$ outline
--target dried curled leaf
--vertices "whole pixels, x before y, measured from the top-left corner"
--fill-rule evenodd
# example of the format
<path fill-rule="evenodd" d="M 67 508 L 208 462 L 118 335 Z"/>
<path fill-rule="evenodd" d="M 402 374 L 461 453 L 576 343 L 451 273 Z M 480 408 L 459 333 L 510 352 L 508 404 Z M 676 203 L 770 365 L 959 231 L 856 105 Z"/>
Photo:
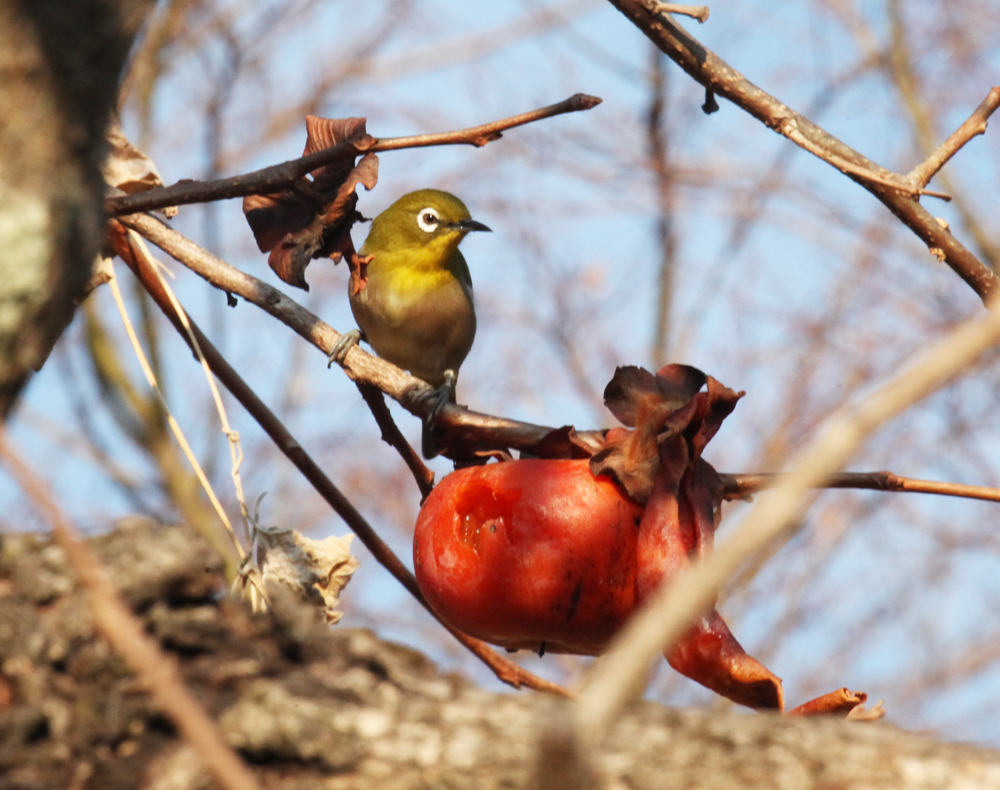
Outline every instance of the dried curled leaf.
<path fill-rule="evenodd" d="M 804 716 L 819 715 L 836 715 L 856 719 L 865 720 L 867 715 L 874 714 L 874 719 L 880 718 L 885 715 L 880 703 L 870 711 L 865 711 L 865 704 L 868 695 L 864 692 L 852 691 L 844 687 L 802 704 L 789 711 L 787 715 L 800 715 Z M 860 711 L 857 715 L 851 716 L 856 711 Z"/>
<path fill-rule="evenodd" d="M 549 458 L 553 459 L 568 458 L 583 459 L 591 456 L 592 452 L 588 446 L 580 440 L 574 427 L 570 425 L 566 425 L 548 432 L 532 449 L 532 456 L 540 458 Z"/>
<path fill-rule="evenodd" d="M 340 537 L 334 536 L 318 541 L 306 537 L 293 529 L 258 527 L 256 541 L 258 546 L 261 575 L 265 586 L 271 581 L 279 582 L 290 588 L 306 601 L 321 605 L 328 623 L 337 623 L 343 614 L 336 610 L 341 592 L 360 565 L 358 559 L 350 554 L 350 544 L 354 536 L 350 534 Z"/>
<path fill-rule="evenodd" d="M 707 392 L 698 398 L 698 411 L 694 422 L 698 429 L 690 436 L 695 454 L 700 456 L 705 447 L 718 431 L 725 418 L 734 410 L 737 403 L 746 393 L 742 391 L 734 391 L 723 385 L 711 376 L 707 376 L 706 386 Z"/>
<path fill-rule="evenodd" d="M 114 121 L 110 124 L 106 134 L 106 140 L 109 147 L 108 154 L 101 167 L 102 175 L 106 183 L 129 194 L 140 192 L 163 186 L 163 181 L 153 161 L 127 139 L 118 122 Z M 177 207 L 168 207 L 162 210 L 168 218 L 177 215 Z"/>
<path fill-rule="evenodd" d="M 268 263 L 280 278 L 291 285 L 309 290 L 303 273 L 311 260 L 320 257 L 331 257 L 336 263 L 345 256 L 352 266 L 352 274 L 359 272 L 363 283 L 363 260 L 356 254 L 350 234 L 353 224 L 362 218 L 356 209 L 357 199 L 356 186 L 362 184 L 369 190 L 376 186 L 378 175 L 378 157 L 366 151 L 374 141 L 365 131 L 365 118 L 327 119 L 311 116 L 306 116 L 307 138 L 303 156 L 334 147 L 341 147 L 344 155 L 317 169 L 288 189 L 263 195 L 252 195 L 244 198 L 243 209 L 260 250 L 269 253 Z"/>
<path fill-rule="evenodd" d="M 595 475 L 603 474 L 616 479 L 636 502 L 643 504 L 649 499 L 660 462 L 660 446 L 676 435 L 687 436 L 693 458 L 697 458 L 744 392 L 736 393 L 697 369 L 686 365 L 666 365 L 655 374 L 638 367 L 619 367 L 605 390 L 605 403 L 618 419 L 634 429 L 615 428 L 608 432 L 604 449 L 593 456 L 590 467 Z M 706 383 L 708 392 L 699 392 Z"/>
<path fill-rule="evenodd" d="M 626 426 L 635 427 L 644 422 L 659 422 L 661 418 L 685 405 L 705 384 L 706 376 L 703 372 L 691 366 L 675 364 L 665 366 L 655 375 L 638 366 L 618 367 L 604 392 L 605 406 Z"/>

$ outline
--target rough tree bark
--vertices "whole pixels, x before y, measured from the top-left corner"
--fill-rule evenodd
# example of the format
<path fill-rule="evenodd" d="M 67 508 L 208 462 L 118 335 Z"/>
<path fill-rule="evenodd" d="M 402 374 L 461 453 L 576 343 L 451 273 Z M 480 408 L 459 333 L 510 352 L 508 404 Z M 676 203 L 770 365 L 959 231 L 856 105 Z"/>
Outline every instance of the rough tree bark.
<path fill-rule="evenodd" d="M 552 716 L 566 717 L 563 703 L 534 694 L 491 694 L 454 675 L 443 675 L 418 652 L 381 641 L 365 630 L 322 627 L 311 610 L 286 604 L 277 616 L 252 617 L 242 605 L 219 598 L 220 561 L 192 531 L 134 520 L 93 541 L 117 583 L 148 629 L 180 663 L 187 682 L 218 719 L 226 737 L 254 767 L 267 787 L 283 788 L 511 788 L 531 786 L 541 737 Z M 148 695 L 94 631 L 86 598 L 69 574 L 62 552 L 42 536 L 0 534 L 0 789 L 84 788 L 170 788 L 190 790 L 211 787 L 191 751 L 150 703 Z M 623 788 L 915 788 L 1000 787 L 1000 753 L 968 746 L 942 743 L 885 725 L 675 710 L 647 703 L 633 707 L 618 724 L 597 758 L 603 786 Z"/>
<path fill-rule="evenodd" d="M 40 368 L 56 340 L 72 319 L 76 302 L 83 296 L 103 237 L 103 182 L 99 171 L 105 148 L 105 130 L 117 96 L 119 73 L 152 0 L 80 0 L 70 3 L 47 0 L 0 0 L 0 267 L 0 418 L 6 417 L 32 371 Z"/>

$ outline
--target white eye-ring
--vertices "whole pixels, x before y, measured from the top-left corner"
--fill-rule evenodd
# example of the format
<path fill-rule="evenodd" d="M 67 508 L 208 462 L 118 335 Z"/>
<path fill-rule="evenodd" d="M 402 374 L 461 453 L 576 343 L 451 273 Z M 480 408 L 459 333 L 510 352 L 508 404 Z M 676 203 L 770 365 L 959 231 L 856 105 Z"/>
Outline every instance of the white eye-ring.
<path fill-rule="evenodd" d="M 430 233 L 436 230 L 440 221 L 440 216 L 437 210 L 431 207 L 427 207 L 420 210 L 417 215 L 417 222 L 420 228 L 426 232 Z"/>

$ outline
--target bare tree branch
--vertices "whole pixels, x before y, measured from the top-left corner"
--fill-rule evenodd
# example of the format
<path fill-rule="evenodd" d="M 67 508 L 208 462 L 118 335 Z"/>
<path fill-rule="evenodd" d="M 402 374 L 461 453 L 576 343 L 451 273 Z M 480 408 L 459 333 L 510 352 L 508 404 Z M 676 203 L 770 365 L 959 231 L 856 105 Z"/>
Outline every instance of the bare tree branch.
<path fill-rule="evenodd" d="M 481 147 L 500 138 L 505 130 L 562 114 L 588 110 L 602 103 L 600 98 L 578 93 L 561 102 L 504 119 L 457 131 L 383 139 L 366 136 L 345 142 L 315 153 L 249 173 L 209 182 L 183 180 L 171 186 L 106 199 L 105 208 L 110 216 L 120 216 L 178 205 L 226 199 L 270 192 L 289 187 L 308 173 L 337 160 L 353 158 L 362 154 L 421 147 L 464 144 Z"/>
<path fill-rule="evenodd" d="M 589 110 L 601 103 L 603 99 L 578 92 L 567 99 L 555 104 L 500 120 L 457 131 L 376 140 L 371 150 L 377 152 L 409 148 L 459 144 L 466 144 L 481 147 L 500 138 L 505 130 L 562 114 Z"/>
<path fill-rule="evenodd" d="M 1000 105 L 1000 85 L 991 89 L 988 95 L 964 123 L 954 132 L 923 162 L 910 171 L 907 177 L 916 183 L 925 184 L 967 143 L 975 136 L 985 134 L 990 117 Z"/>
<path fill-rule="evenodd" d="M 213 285 L 253 303 L 287 325 L 327 355 L 340 336 L 333 328 L 275 288 L 229 265 L 154 218 L 143 215 L 133 215 L 117 220 L 138 232 Z M 454 433 L 455 441 L 473 446 L 506 447 L 531 451 L 554 429 L 476 412 L 450 403 L 441 412 L 440 423 Z M 423 418 L 427 410 L 427 384 L 356 346 L 349 353 L 343 365 L 351 380 L 374 385 L 414 414 Z M 994 489 L 955 483 L 912 480 L 891 472 L 845 473 L 825 483 L 822 487 L 847 488 L 918 492 L 992 500 Z M 724 475 L 727 497 L 738 498 L 769 486 L 768 476 L 748 474 Z M 595 451 L 603 447 L 603 431 L 577 431 L 578 440 Z"/>
<path fill-rule="evenodd" d="M 920 89 L 921 82 L 913 60 L 904 10 L 899 0 L 887 0 L 885 7 L 889 23 L 889 42 L 887 51 L 876 45 L 879 37 L 869 24 L 863 24 L 859 16 L 851 26 L 860 44 L 882 65 L 908 113 L 918 149 L 931 158 L 938 148 L 938 134 L 935 121 L 936 108 L 925 100 Z M 944 189 L 955 196 L 953 209 L 961 220 L 963 227 L 978 248 L 978 253 L 995 272 L 1000 264 L 1000 251 L 967 196 L 963 197 L 953 176 L 946 171 L 936 174 Z"/>
<path fill-rule="evenodd" d="M 1000 502 L 1000 488 L 915 479 L 901 476 L 889 471 L 847 472 L 833 475 L 822 484 L 821 488 L 844 488 L 899 492 L 925 493 L 938 495 Z M 726 498 L 737 499 L 779 485 L 785 476 L 778 474 L 721 474 Z"/>
<path fill-rule="evenodd" d="M 617 8 L 668 56 L 711 93 L 723 96 L 767 126 L 839 169 L 874 195 L 925 243 L 932 253 L 941 257 L 986 303 L 1000 292 L 1000 279 L 930 214 L 916 199 L 924 192 L 921 185 L 907 177 L 892 172 L 871 161 L 752 83 L 681 28 L 668 16 L 652 14 L 642 0 L 608 0 Z"/>
<path fill-rule="evenodd" d="M 229 265 L 154 218 L 143 215 L 133 215 L 117 220 L 138 232 L 213 285 L 253 303 L 287 325 L 327 355 L 340 336 L 333 328 L 275 288 Z M 510 447 L 531 452 L 552 431 L 553 427 L 529 424 L 471 411 L 459 405 L 450 404 L 441 411 L 440 424 L 447 426 L 457 442 L 480 447 Z M 426 383 L 355 346 L 345 359 L 344 370 L 354 381 L 375 386 L 416 416 L 424 417 L 427 409 Z M 918 492 L 979 499 L 993 500 L 995 489 L 956 483 L 914 480 L 888 472 L 846 473 L 823 483 L 822 487 Z M 772 485 L 767 475 L 723 474 L 728 498 L 740 498 Z M 576 432 L 580 443 L 596 451 L 603 446 L 603 430 Z"/>

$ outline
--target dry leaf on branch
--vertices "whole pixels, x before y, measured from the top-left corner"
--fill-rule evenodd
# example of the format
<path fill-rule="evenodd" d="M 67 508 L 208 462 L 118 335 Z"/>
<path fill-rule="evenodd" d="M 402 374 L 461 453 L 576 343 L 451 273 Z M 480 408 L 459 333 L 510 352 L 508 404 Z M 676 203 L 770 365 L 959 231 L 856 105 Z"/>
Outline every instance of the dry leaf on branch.
<path fill-rule="evenodd" d="M 337 623 L 343 614 L 336 610 L 341 592 L 360 565 L 358 559 L 350 554 L 350 544 L 354 536 L 350 534 L 340 537 L 334 536 L 318 541 L 306 537 L 293 529 L 258 527 L 256 532 L 260 569 L 265 588 L 269 581 L 280 582 L 293 590 L 305 601 L 322 605 L 327 623 Z"/>
<path fill-rule="evenodd" d="M 635 501 L 643 505 L 649 499 L 660 464 L 660 447 L 676 435 L 689 436 L 695 456 L 699 454 L 744 393 L 732 391 L 698 369 L 684 365 L 666 365 L 655 374 L 635 366 L 619 367 L 605 390 L 605 403 L 617 418 L 632 429 L 614 428 L 608 432 L 604 448 L 590 459 L 594 475 L 607 475 L 618 481 Z M 698 392 L 707 383 L 707 393 Z"/>
<path fill-rule="evenodd" d="M 561 458 L 582 459 L 591 457 L 593 452 L 587 444 L 579 439 L 575 428 L 569 424 L 549 431 L 532 449 L 532 455 L 539 458 L 557 459 Z"/>
<path fill-rule="evenodd" d="M 163 186 L 163 181 L 153 161 L 127 139 L 117 122 L 113 122 L 109 127 L 105 137 L 109 146 L 108 154 L 101 167 L 103 177 L 106 183 L 128 194 L 136 193 Z M 177 207 L 163 208 L 163 212 L 168 218 L 177 215 Z"/>
<path fill-rule="evenodd" d="M 353 224 L 362 218 L 356 209 L 358 183 L 370 190 L 375 186 L 378 176 L 378 158 L 374 153 L 364 153 L 374 140 L 366 133 L 366 118 L 326 119 L 310 115 L 306 117 L 307 137 L 304 156 L 336 146 L 344 146 L 344 156 L 313 171 L 289 188 L 268 194 L 247 196 L 243 202 L 243 210 L 261 252 L 270 252 L 268 262 L 277 275 L 288 284 L 308 290 L 304 272 L 311 259 L 329 256 L 335 263 L 346 257 L 352 268 L 352 283 L 355 288 L 363 287 L 365 261 L 356 254 L 350 234 Z"/>

